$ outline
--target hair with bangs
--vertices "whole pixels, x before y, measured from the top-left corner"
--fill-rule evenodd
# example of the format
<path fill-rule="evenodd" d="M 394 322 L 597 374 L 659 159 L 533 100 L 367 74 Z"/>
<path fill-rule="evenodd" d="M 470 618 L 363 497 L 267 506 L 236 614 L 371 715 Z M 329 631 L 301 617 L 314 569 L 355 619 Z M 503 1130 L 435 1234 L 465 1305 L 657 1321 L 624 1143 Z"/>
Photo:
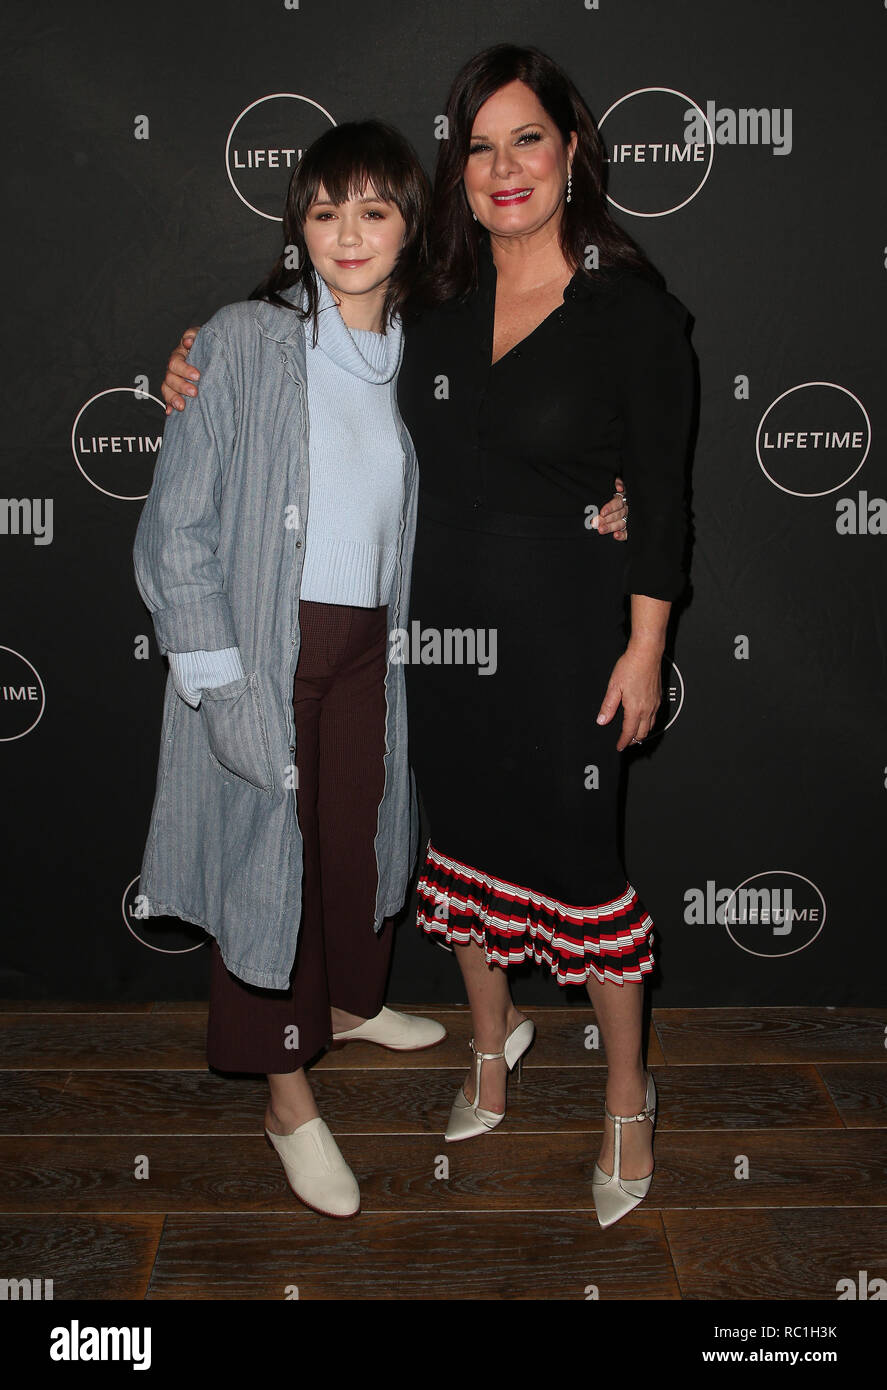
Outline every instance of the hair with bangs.
<path fill-rule="evenodd" d="M 299 313 L 302 319 L 313 318 L 315 344 L 317 340 L 317 312 L 319 296 L 303 231 L 304 222 L 322 184 L 334 205 L 362 195 L 369 182 L 380 199 L 396 205 L 406 224 L 404 243 L 389 278 L 383 306 L 383 334 L 393 314 L 402 312 L 427 260 L 427 221 L 430 197 L 430 183 L 411 144 L 392 126 L 374 118 L 335 126 L 314 141 L 301 158 L 291 178 L 283 219 L 284 248 L 267 277 L 250 296 Z M 308 298 L 304 310 L 282 298 L 280 292 L 300 284 Z M 295 247 L 297 267 L 290 267 Z"/>
<path fill-rule="evenodd" d="M 454 79 L 447 102 L 448 138 L 440 142 L 432 201 L 430 235 L 430 264 L 426 291 L 432 302 L 464 297 L 477 287 L 478 243 L 485 231 L 473 218 L 462 181 L 471 143 L 471 133 L 478 111 L 495 92 L 517 79 L 530 88 L 557 128 L 566 146 L 572 131 L 577 131 L 577 144 L 571 167 L 572 193 L 570 204 L 563 202 L 559 244 L 567 264 L 593 281 L 595 273 L 586 271 L 584 261 L 588 244 L 598 246 L 600 267 L 626 266 L 663 285 L 663 278 L 631 236 L 613 221 L 607 209 L 605 186 L 606 161 L 603 143 L 591 114 L 579 92 L 558 64 L 536 48 L 500 43 L 482 51 L 467 62 Z"/>

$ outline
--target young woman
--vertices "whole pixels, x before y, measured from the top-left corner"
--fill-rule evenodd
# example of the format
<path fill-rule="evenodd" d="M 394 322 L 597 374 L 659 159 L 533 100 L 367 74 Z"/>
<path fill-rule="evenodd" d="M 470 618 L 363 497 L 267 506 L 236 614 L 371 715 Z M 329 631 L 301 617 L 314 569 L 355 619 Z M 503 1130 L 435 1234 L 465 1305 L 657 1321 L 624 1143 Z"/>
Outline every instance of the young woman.
<path fill-rule="evenodd" d="M 284 222 L 285 250 L 264 286 L 263 300 L 227 305 L 201 329 L 192 353 L 203 374 L 200 400 L 170 420 L 133 546 L 136 579 L 171 667 L 166 690 L 157 784 L 140 884 L 145 915 L 175 915 L 202 926 L 213 936 L 207 1053 L 211 1067 L 269 1076 L 266 1130 L 298 1198 L 326 1215 L 347 1216 L 359 1210 L 359 1188 L 316 1106 L 303 1067 L 334 1038 L 361 1038 L 402 1050 L 434 1045 L 446 1035 L 440 1023 L 383 1008 L 392 941 L 391 918 L 403 904 L 416 854 L 418 821 L 407 756 L 403 667 L 389 662 L 389 631 L 406 621 L 418 478 L 413 444 L 397 413 L 394 389 L 403 344 L 398 310 L 423 261 L 427 180 L 408 142 L 381 122 L 337 126 L 307 150 L 291 183 Z"/>
<path fill-rule="evenodd" d="M 473 1013 L 476 1068 L 455 1100 L 446 1135 L 453 1140 L 488 1132 L 505 1113 L 505 1075 L 532 1042 L 533 1025 L 514 1009 L 501 966 L 530 957 L 545 962 L 561 983 L 586 981 L 607 1048 L 609 1121 L 592 1192 L 602 1225 L 611 1224 L 649 1189 L 650 1141 L 621 1126 L 652 1117 L 656 1097 L 641 1061 L 642 978 L 652 969 L 652 922 L 625 876 L 615 847 L 619 750 L 646 737 L 658 706 L 662 642 L 683 539 L 683 470 L 694 385 L 682 307 L 662 290 L 643 256 L 605 213 L 600 140 L 578 93 L 551 61 L 534 51 L 500 47 L 473 60 L 457 79 L 448 107 L 451 134 L 440 154 L 432 226 L 437 274 L 426 310 L 408 317 L 398 400 L 420 449 L 421 487 L 411 624 L 440 635 L 448 629 L 498 635 L 497 670 L 486 678 L 464 664 L 409 664 L 411 744 L 433 832 L 422 877 L 420 923 L 456 946 Z M 623 553 L 596 546 L 590 525 L 623 464 L 644 525 Z M 179 409 L 196 389 L 180 354 L 172 359 L 163 396 Z M 623 638 L 623 593 L 631 594 L 631 639 Z M 600 270 L 584 271 L 588 243 L 600 253 Z M 609 725 L 621 704 L 625 714 L 618 744 Z"/>

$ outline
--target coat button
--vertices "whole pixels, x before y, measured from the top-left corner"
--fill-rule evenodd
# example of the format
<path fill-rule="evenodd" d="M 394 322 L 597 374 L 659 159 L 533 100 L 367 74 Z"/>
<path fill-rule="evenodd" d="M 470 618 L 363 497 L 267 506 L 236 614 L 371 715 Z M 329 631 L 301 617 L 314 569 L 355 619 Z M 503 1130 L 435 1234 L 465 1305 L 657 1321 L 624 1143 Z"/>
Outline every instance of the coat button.
<path fill-rule="evenodd" d="M 296 540 L 296 548 L 300 548 L 302 547 L 302 543 L 301 539 L 297 539 L 299 540 Z"/>

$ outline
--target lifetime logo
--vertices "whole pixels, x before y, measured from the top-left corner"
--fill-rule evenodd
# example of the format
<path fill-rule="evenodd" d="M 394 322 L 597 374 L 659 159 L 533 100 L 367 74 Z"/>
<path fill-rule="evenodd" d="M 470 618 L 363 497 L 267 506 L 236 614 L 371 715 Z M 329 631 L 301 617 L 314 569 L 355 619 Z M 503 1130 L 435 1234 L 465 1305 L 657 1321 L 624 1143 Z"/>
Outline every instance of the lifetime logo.
<path fill-rule="evenodd" d="M 611 172 L 606 200 L 623 212 L 638 217 L 659 217 L 674 213 L 693 201 L 705 184 L 711 171 L 716 139 L 705 113 L 689 95 L 671 87 L 647 87 L 634 90 L 617 99 L 601 116 L 598 125 L 606 145 L 606 156 Z M 691 143 L 686 136 L 686 119 L 688 111 L 697 117 L 708 139 Z"/>
<path fill-rule="evenodd" d="M 291 169 L 302 159 L 303 149 L 286 148 L 284 149 L 250 149 L 243 151 L 235 149 L 232 156 L 232 168 L 237 169 L 282 168 Z"/>
<path fill-rule="evenodd" d="M 230 127 L 225 146 L 225 161 L 228 180 L 238 199 L 253 212 L 266 219 L 281 222 L 289 181 L 305 150 L 323 133 L 337 124 L 331 114 L 312 98 L 297 93 L 272 93 L 254 100 L 240 112 Z"/>
<path fill-rule="evenodd" d="M 14 686 L 2 685 L 0 689 L 0 699 L 12 702 L 31 702 L 41 700 L 40 692 L 36 685 L 21 686 Z"/>
<path fill-rule="evenodd" d="M 45 708 L 45 688 L 39 672 L 33 664 L 19 652 L 0 644 L 0 742 L 14 741 L 29 734 L 41 719 Z"/>
<path fill-rule="evenodd" d="M 755 440 L 756 455 L 761 470 L 771 483 L 785 493 L 798 497 L 820 497 L 845 487 L 864 465 L 870 449 L 872 433 L 869 415 L 861 399 L 846 386 L 826 381 L 802 382 L 782 392 L 765 410 L 758 424 Z"/>
<path fill-rule="evenodd" d="M 113 498 L 123 500 L 143 500 L 147 495 L 161 448 L 165 421 L 163 402 L 147 390 L 147 378 L 139 377 L 140 386 L 109 388 L 91 397 L 78 411 L 71 431 L 71 448 L 78 471 L 95 489 Z"/>
<path fill-rule="evenodd" d="M 148 436 L 117 435 L 113 436 L 102 435 L 85 437 L 80 434 L 77 439 L 77 446 L 81 455 L 111 453 L 148 453 L 157 454 L 161 448 L 162 435 Z"/>
<path fill-rule="evenodd" d="M 707 880 L 703 888 L 692 887 L 685 890 L 683 919 L 687 925 L 723 926 L 737 945 L 751 954 L 767 956 L 783 956 L 804 949 L 821 933 L 826 917 L 826 904 L 821 891 L 810 879 L 792 871 L 766 871 L 751 876 L 735 887 L 718 887 L 715 880 Z"/>

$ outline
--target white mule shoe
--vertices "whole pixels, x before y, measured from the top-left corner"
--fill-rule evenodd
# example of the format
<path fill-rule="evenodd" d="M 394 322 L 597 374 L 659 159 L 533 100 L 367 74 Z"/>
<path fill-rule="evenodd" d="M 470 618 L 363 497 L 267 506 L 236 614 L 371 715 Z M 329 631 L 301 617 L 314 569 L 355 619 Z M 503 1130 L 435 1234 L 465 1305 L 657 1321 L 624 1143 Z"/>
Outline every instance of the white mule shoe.
<path fill-rule="evenodd" d="M 601 1227 L 605 1228 L 613 1224 L 637 1206 L 646 1196 L 650 1188 L 653 1172 L 643 1178 L 629 1179 L 620 1177 L 622 1138 L 622 1125 L 631 1122 L 640 1122 L 649 1119 L 655 1128 L 657 1105 L 656 1089 L 652 1074 L 648 1072 L 648 1076 L 644 1108 L 633 1116 L 615 1116 L 604 1106 L 606 1116 L 614 1121 L 615 1129 L 614 1151 L 614 1170 L 612 1175 L 606 1174 L 599 1164 L 595 1162 L 592 1180 L 592 1194 L 595 1208 Z"/>
<path fill-rule="evenodd" d="M 445 1028 L 435 1020 L 419 1016 L 400 1013 L 384 1006 L 379 1014 L 352 1029 L 332 1034 L 333 1042 L 340 1045 L 350 1041 L 369 1041 L 390 1049 L 399 1051 L 418 1050 L 436 1045 L 447 1036 Z"/>
<path fill-rule="evenodd" d="M 356 1214 L 360 1208 L 360 1193 L 356 1179 L 344 1159 L 331 1132 L 322 1118 L 316 1117 L 284 1136 L 265 1129 L 266 1136 L 281 1158 L 290 1188 L 303 1203 L 320 1214 L 337 1217 L 348 1217 Z"/>
<path fill-rule="evenodd" d="M 506 1038 L 503 1052 L 496 1054 L 484 1054 L 477 1052 L 472 1038 L 469 1045 L 476 1058 L 475 1089 L 475 1099 L 470 1103 L 461 1086 L 452 1106 L 444 1138 L 450 1142 L 462 1140 L 486 1133 L 493 1129 L 504 1119 L 504 1115 L 481 1108 L 477 1103 L 480 1095 L 482 1066 L 484 1061 L 504 1057 L 509 1071 L 517 1064 L 519 1080 L 521 1060 L 535 1038 L 535 1024 L 526 1018 Z"/>

